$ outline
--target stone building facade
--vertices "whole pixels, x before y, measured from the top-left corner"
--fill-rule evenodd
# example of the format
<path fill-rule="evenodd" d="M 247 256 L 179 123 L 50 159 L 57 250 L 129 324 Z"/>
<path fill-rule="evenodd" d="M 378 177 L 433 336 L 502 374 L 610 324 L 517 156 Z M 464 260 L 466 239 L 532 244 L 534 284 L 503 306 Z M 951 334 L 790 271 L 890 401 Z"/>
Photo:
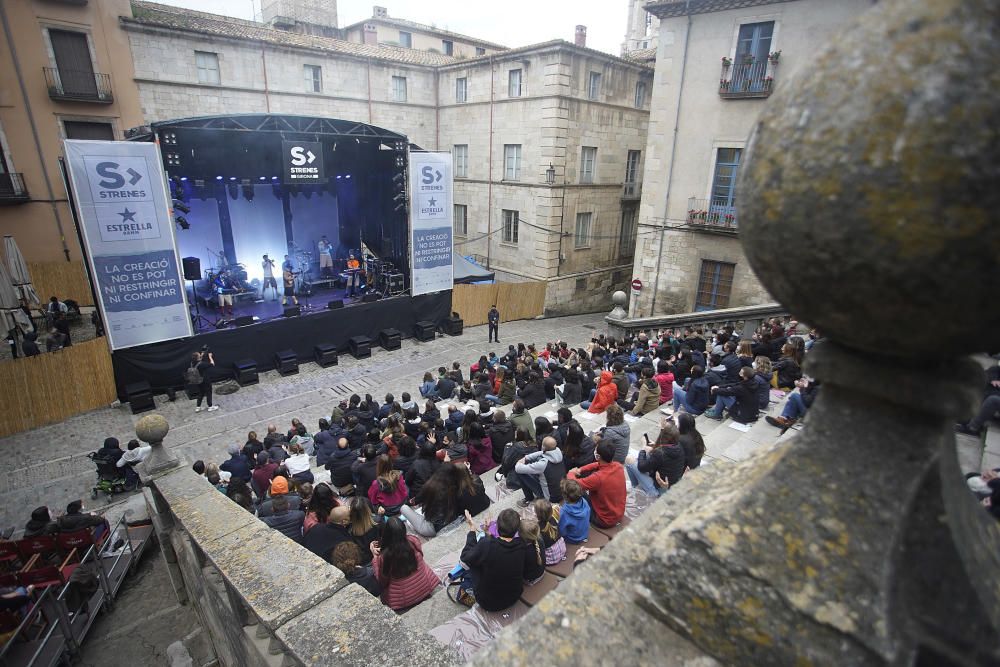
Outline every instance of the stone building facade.
<path fill-rule="evenodd" d="M 496 53 L 506 50 L 504 46 L 412 21 L 390 17 L 385 7 L 374 6 L 372 18 L 343 27 L 340 32 L 343 38 L 350 42 L 396 46 L 439 53 L 458 58 L 468 58 Z"/>
<path fill-rule="evenodd" d="M 576 44 L 559 40 L 517 49 L 504 49 L 476 57 L 455 57 L 423 49 L 322 37 L 314 31 L 289 32 L 270 25 L 144 2 L 133 2 L 133 15 L 121 18 L 129 38 L 145 121 L 224 113 L 287 113 L 354 119 L 406 134 L 412 142 L 425 149 L 453 151 L 456 164 L 456 252 L 473 256 L 505 280 L 548 280 L 546 311 L 553 314 L 608 308 L 611 293 L 627 284 L 632 263 L 653 74 L 650 66 L 585 48 L 585 29 L 577 29 Z"/>
<path fill-rule="evenodd" d="M 698 0 L 647 3 L 643 8 L 659 19 L 659 38 L 645 166 L 646 174 L 641 205 L 633 272 L 646 286 L 639 296 L 632 295 L 629 313 L 637 317 L 765 303 L 772 300 L 747 265 L 738 236 L 738 208 L 734 188 L 747 138 L 767 98 L 799 72 L 808 71 L 817 46 L 874 3 L 868 0 Z M 794 271 L 794 258 L 776 256 L 774 261 L 787 262 Z"/>

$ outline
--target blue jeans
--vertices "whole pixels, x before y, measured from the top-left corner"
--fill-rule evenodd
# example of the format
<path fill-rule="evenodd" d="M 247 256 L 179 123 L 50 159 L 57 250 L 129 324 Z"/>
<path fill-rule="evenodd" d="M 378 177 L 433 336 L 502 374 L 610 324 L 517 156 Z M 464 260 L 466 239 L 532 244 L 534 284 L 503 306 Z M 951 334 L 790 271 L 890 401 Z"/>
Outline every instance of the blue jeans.
<path fill-rule="evenodd" d="M 496 405 L 500 403 L 499 397 L 491 394 L 484 395 L 484 399 L 491 403 L 491 404 Z"/>
<path fill-rule="evenodd" d="M 545 497 L 541 487 L 540 481 L 536 475 L 515 473 L 519 481 L 520 481 L 525 500 L 529 502 L 533 500 Z"/>
<path fill-rule="evenodd" d="M 592 403 L 592 401 L 588 400 L 589 401 L 584 401 L 580 403 L 580 407 L 584 410 L 588 410 Z"/>
<path fill-rule="evenodd" d="M 804 403 L 801 394 L 797 392 L 793 392 L 788 397 L 788 399 L 782 411 L 782 416 L 791 419 L 799 419 L 806 413 L 807 407 Z"/>
<path fill-rule="evenodd" d="M 721 414 L 723 409 L 727 410 L 731 410 L 736 401 L 736 396 L 717 396 L 716 399 L 715 407 L 706 411 L 706 414 L 710 413 L 717 416 Z"/>
<path fill-rule="evenodd" d="M 696 410 L 689 405 L 686 400 L 686 390 L 682 388 L 676 381 L 673 388 L 673 406 L 675 411 L 681 407 L 690 414 L 695 415 L 700 415 L 703 411 Z"/>
<path fill-rule="evenodd" d="M 626 463 L 625 468 L 628 476 L 632 484 L 633 488 L 639 488 L 648 495 L 653 496 L 658 496 L 663 494 L 667 489 L 667 487 L 657 488 L 654 479 L 648 474 L 639 471 L 637 464 L 631 463 Z"/>

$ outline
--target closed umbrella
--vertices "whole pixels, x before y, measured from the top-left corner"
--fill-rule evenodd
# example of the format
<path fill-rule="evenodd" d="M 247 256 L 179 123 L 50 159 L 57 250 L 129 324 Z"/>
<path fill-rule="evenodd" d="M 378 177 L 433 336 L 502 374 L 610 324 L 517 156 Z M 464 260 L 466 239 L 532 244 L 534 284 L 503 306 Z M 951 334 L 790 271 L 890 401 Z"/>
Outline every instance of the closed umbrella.
<path fill-rule="evenodd" d="M 7 234 L 4 238 L 4 248 L 11 279 L 19 297 L 25 299 L 29 305 L 40 305 L 40 301 L 31 279 L 27 265 L 20 251 L 15 239 Z"/>
<path fill-rule="evenodd" d="M 4 264 L 0 262 L 0 335 L 20 326 L 22 331 L 28 331 L 32 328 L 29 319 L 20 308 L 17 294 L 11 280 L 8 270 Z"/>

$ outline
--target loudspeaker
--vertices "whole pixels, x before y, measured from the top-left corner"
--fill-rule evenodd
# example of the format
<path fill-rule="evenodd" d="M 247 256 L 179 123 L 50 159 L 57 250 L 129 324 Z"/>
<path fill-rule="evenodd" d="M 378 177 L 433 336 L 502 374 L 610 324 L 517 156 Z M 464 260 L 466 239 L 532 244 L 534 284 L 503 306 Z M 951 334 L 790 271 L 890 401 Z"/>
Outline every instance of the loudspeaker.
<path fill-rule="evenodd" d="M 331 310 L 336 309 L 344 308 L 344 304 L 343 300 L 333 300 L 328 302 L 327 308 Z"/>
<path fill-rule="evenodd" d="M 134 383 L 125 386 L 126 399 L 129 404 L 133 414 L 138 414 L 155 408 L 155 405 L 150 385 L 148 381 L 142 381 Z"/>
<path fill-rule="evenodd" d="M 296 305 L 297 306 L 285 307 L 282 315 L 287 318 L 290 317 L 300 316 L 301 311 L 300 307 Z"/>
<path fill-rule="evenodd" d="M 404 289 L 404 276 L 400 273 L 393 273 L 388 275 L 389 291 L 394 294 L 398 292 L 402 292 Z"/>
<path fill-rule="evenodd" d="M 464 326 L 464 320 L 456 315 L 454 315 L 445 320 L 444 329 L 446 333 L 453 336 L 457 336 L 462 334 Z"/>
<path fill-rule="evenodd" d="M 375 302 L 375 301 L 379 300 L 380 296 L 378 293 L 371 292 L 373 293 L 367 293 L 362 297 L 361 301 L 365 303 Z"/>
<path fill-rule="evenodd" d="M 371 356 L 371 340 L 366 336 L 359 335 L 350 338 L 349 345 L 352 356 L 356 358 L 363 358 Z"/>
<path fill-rule="evenodd" d="M 382 348 L 386 350 L 393 350 L 401 348 L 401 333 L 395 329 L 390 328 L 381 330 L 378 335 L 379 343 Z"/>
<path fill-rule="evenodd" d="M 235 378 L 236 382 L 242 386 L 246 386 L 259 383 L 259 378 L 256 361 L 252 359 L 242 359 L 233 363 Z"/>
<path fill-rule="evenodd" d="M 338 364 L 338 356 L 336 346 L 328 343 L 319 343 L 314 348 L 314 357 L 317 364 L 321 367 L 326 367 Z"/>
<path fill-rule="evenodd" d="M 417 321 L 414 326 L 414 337 L 419 341 L 430 341 L 435 339 L 435 334 L 436 326 L 433 322 L 427 321 Z"/>
<path fill-rule="evenodd" d="M 235 326 L 239 327 L 244 326 L 250 325 L 254 323 L 254 316 L 241 316 L 234 319 Z"/>
<path fill-rule="evenodd" d="M 296 353 L 290 349 L 278 351 L 275 355 L 275 366 L 281 376 L 285 376 L 299 373 L 298 360 Z"/>
<path fill-rule="evenodd" d="M 200 266 L 200 258 L 191 256 L 182 258 L 182 262 L 184 279 L 197 281 L 202 279 L 202 276 Z"/>

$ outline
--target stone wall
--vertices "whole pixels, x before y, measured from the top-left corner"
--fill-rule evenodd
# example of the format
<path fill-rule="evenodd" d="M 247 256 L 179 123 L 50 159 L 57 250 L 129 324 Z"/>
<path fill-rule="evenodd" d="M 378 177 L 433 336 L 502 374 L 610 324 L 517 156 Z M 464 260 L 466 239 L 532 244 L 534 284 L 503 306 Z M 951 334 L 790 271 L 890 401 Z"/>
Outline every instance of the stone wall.
<path fill-rule="evenodd" d="M 454 665 L 456 657 L 432 638 L 406 628 L 397 615 L 359 586 L 347 582 L 342 572 L 270 528 L 222 494 L 185 465 L 155 478 L 144 494 L 178 598 L 192 607 L 211 638 L 220 663 L 225 667 L 267 667 L 297 665 L 346 665 L 401 664 L 407 659 L 421 665 Z"/>

